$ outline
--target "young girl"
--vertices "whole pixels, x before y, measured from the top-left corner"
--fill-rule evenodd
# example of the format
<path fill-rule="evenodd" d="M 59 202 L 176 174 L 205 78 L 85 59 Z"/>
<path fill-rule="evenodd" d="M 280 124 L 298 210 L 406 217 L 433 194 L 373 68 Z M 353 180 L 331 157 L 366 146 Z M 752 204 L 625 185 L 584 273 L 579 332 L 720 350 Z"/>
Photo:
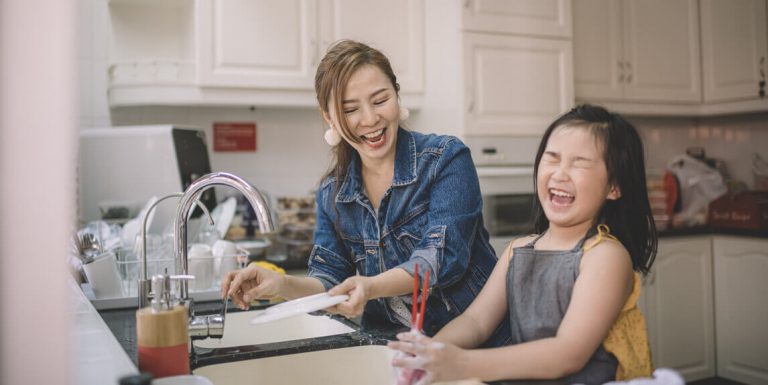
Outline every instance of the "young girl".
<path fill-rule="evenodd" d="M 567 383 L 601 384 L 610 381 L 650 375 L 652 369 L 644 319 L 636 305 L 641 286 L 639 273 L 647 273 L 655 257 L 657 238 L 647 196 L 642 141 L 634 127 L 619 116 L 599 107 L 586 105 L 574 108 L 549 126 L 542 139 L 535 161 L 535 186 L 537 197 L 535 230 L 538 234 L 517 239 L 507 247 L 482 291 L 466 311 L 447 325 L 433 338 L 414 333 L 402 333 L 388 346 L 411 355 L 399 355 L 393 361 L 394 366 L 426 370 L 426 381 L 472 378 L 488 381 L 507 379 L 563 379 Z M 482 344 L 508 313 L 511 321 L 512 344 L 501 348 L 469 350 Z"/>

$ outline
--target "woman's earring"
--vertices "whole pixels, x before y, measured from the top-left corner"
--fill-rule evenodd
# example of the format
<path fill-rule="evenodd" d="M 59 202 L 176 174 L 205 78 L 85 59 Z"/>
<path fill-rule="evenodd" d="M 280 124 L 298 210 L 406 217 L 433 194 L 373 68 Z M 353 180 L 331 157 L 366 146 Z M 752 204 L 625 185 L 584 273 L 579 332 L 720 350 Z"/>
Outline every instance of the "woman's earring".
<path fill-rule="evenodd" d="M 409 118 L 410 114 L 409 110 L 407 108 L 400 106 L 399 110 L 400 118 L 401 121 L 407 120 Z"/>
<path fill-rule="evenodd" d="M 335 146 L 339 144 L 341 142 L 341 138 L 337 131 L 331 126 L 325 131 L 324 136 L 325 141 L 331 146 Z"/>

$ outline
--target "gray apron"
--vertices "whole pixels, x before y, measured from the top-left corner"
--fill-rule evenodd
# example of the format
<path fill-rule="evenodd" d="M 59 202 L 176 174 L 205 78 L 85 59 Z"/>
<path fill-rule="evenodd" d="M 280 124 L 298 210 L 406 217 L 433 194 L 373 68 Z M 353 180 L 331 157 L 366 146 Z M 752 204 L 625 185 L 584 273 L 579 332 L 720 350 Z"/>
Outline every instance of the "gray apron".
<path fill-rule="evenodd" d="M 554 337 L 569 305 L 574 285 L 579 272 L 579 265 L 585 240 L 596 233 L 592 229 L 573 249 L 564 251 L 546 250 L 535 250 L 534 245 L 542 235 L 524 246 L 516 248 L 510 262 L 507 277 L 508 305 L 511 323 L 511 340 L 513 344 L 526 342 L 549 337 Z M 564 379 L 565 383 L 600 384 L 614 380 L 618 365 L 617 359 L 605 350 L 601 344 L 582 370 Z"/>

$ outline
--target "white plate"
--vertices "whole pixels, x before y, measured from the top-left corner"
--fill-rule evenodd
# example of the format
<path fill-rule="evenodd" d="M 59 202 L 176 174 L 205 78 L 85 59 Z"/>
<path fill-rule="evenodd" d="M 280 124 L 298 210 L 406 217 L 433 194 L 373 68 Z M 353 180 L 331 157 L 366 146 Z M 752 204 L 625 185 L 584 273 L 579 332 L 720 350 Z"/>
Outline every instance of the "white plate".
<path fill-rule="evenodd" d="M 278 304 L 259 312 L 250 322 L 253 325 L 269 322 L 297 315 L 311 312 L 327 308 L 338 304 L 348 299 L 348 295 L 343 295 L 331 296 L 326 292 L 317 294 L 296 299 Z"/>
<path fill-rule="evenodd" d="M 214 221 L 214 227 L 217 231 L 223 240 L 227 231 L 230 226 L 235 214 L 237 201 L 234 197 L 230 197 L 215 207 L 211 214 Z M 206 226 L 208 226 L 206 221 Z"/>

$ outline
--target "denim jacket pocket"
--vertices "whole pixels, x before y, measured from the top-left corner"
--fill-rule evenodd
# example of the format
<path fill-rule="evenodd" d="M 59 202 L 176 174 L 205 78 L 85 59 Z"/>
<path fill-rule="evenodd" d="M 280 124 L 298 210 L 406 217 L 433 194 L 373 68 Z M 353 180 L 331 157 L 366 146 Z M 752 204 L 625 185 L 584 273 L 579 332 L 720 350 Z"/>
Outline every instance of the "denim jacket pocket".
<path fill-rule="evenodd" d="M 321 280 L 327 289 L 336 285 L 354 273 L 355 267 L 351 261 L 319 245 L 315 245 L 311 251 L 308 266 L 308 275 Z"/>
<path fill-rule="evenodd" d="M 368 260 L 366 253 L 364 252 L 359 254 L 355 253 L 353 256 L 355 265 L 357 270 L 358 275 L 364 275 L 364 276 L 368 275 L 366 268 L 367 258 Z"/>

